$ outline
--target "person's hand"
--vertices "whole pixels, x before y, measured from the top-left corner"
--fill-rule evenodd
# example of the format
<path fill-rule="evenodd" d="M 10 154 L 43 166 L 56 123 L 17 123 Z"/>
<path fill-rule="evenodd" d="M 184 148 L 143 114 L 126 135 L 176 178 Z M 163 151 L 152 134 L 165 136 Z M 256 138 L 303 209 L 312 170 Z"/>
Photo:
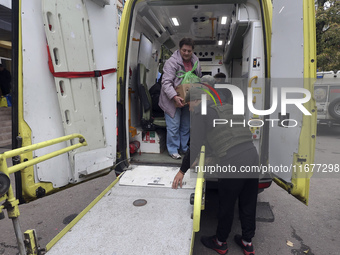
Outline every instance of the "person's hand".
<path fill-rule="evenodd" d="M 180 171 L 179 171 L 174 178 L 172 185 L 173 190 L 174 189 L 177 189 L 178 188 L 178 184 L 182 189 L 182 181 L 184 177 L 184 174 Z"/>
<path fill-rule="evenodd" d="M 180 108 L 184 106 L 184 99 L 179 96 L 174 96 L 173 99 L 176 105 L 176 107 L 179 107 Z"/>

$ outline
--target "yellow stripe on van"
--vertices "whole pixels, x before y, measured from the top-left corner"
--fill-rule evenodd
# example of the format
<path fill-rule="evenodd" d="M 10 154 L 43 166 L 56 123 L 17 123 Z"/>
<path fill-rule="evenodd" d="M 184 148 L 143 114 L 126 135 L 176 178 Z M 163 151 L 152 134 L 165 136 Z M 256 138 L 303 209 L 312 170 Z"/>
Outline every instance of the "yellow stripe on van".
<path fill-rule="evenodd" d="M 140 2 L 144 2 L 144 0 L 127 0 L 125 3 L 124 8 L 121 19 L 118 36 L 118 57 L 117 84 L 117 102 L 121 102 L 121 88 L 120 81 L 121 79 L 123 83 L 124 82 L 125 64 L 126 55 L 127 51 L 126 51 L 128 43 L 128 40 L 130 40 L 130 36 L 128 39 L 128 35 L 132 8 L 134 6 L 134 2 L 136 4 Z M 122 84 L 123 88 L 125 87 L 124 84 Z"/>
<path fill-rule="evenodd" d="M 264 22 L 266 39 L 266 44 L 267 60 L 266 66 L 268 77 L 266 78 L 270 77 L 270 73 L 271 53 L 271 43 L 272 23 L 272 13 L 273 15 L 272 8 L 272 4 L 271 0 L 259 0 L 260 5 L 262 4 L 264 19 L 263 17 Z"/>
<path fill-rule="evenodd" d="M 19 24 L 18 47 L 18 135 L 22 137 L 22 146 L 24 147 L 32 144 L 31 135 L 31 130 L 29 126 L 26 122 L 24 118 L 24 110 L 23 87 L 23 70 L 22 37 L 22 19 L 21 17 L 22 1 L 19 1 Z M 34 166 L 30 166 L 21 171 L 22 183 L 22 193 L 26 201 L 30 201 L 36 197 L 36 190 L 40 187 L 44 189 L 48 193 L 54 190 L 52 183 L 39 183 L 35 184 L 34 173 Z M 20 154 L 21 162 L 33 159 L 33 153 L 31 152 Z"/>

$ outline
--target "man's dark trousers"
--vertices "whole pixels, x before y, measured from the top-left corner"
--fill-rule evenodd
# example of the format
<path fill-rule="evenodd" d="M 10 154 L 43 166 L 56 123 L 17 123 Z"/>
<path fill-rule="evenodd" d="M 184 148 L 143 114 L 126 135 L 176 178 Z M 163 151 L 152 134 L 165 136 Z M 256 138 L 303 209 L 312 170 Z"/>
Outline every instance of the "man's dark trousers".
<path fill-rule="evenodd" d="M 255 234 L 256 222 L 256 210 L 258 190 L 258 173 L 242 173 L 244 174 L 236 173 L 231 174 L 227 173 L 224 173 L 224 178 L 218 178 L 219 203 L 218 224 L 216 235 L 219 241 L 225 242 L 228 237 L 232 226 L 234 215 L 234 209 L 237 198 L 239 200 L 239 214 L 242 230 L 242 238 L 249 243 Z M 233 155 L 233 153 L 227 153 L 226 157 L 222 158 L 221 165 L 226 165 L 236 166 L 237 170 L 239 170 L 241 166 L 258 166 L 258 156 L 255 146 L 248 150 L 249 146 L 245 151 Z M 242 151 L 242 144 L 237 149 Z M 229 157 L 228 158 L 228 154 L 233 156 Z"/>

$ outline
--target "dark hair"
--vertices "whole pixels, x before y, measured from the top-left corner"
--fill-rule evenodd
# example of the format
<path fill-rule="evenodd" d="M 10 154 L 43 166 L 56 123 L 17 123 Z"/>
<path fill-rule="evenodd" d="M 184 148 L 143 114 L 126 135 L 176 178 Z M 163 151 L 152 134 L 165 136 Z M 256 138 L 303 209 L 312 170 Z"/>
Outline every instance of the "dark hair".
<path fill-rule="evenodd" d="M 3 67 L 3 65 L 4 64 L 0 63 L 0 67 Z"/>
<path fill-rule="evenodd" d="M 194 49 L 194 40 L 191 38 L 182 38 L 180 42 L 179 41 L 179 46 L 180 50 L 183 46 L 183 45 L 187 45 L 192 46 L 192 49 Z"/>
<path fill-rule="evenodd" d="M 225 74 L 220 72 L 220 73 L 215 74 L 214 78 L 226 78 L 226 75 Z"/>

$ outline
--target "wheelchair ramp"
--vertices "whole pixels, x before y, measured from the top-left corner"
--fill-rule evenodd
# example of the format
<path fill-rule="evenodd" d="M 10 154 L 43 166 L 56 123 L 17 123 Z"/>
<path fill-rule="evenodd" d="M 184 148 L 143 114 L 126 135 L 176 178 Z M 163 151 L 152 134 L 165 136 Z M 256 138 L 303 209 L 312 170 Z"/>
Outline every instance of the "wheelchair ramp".
<path fill-rule="evenodd" d="M 193 207 L 189 204 L 190 195 L 194 190 L 196 179 L 193 173 L 186 175 L 184 180 L 185 184 L 183 189 L 173 190 L 170 183 L 179 168 L 150 166 L 135 166 L 132 170 L 125 173 L 117 184 L 110 190 L 105 195 L 83 218 L 52 247 L 48 254 L 115 254 L 120 255 L 143 254 L 148 255 L 171 254 L 190 254 L 193 223 L 191 217 Z M 166 183 L 165 185 L 154 185 L 158 182 L 159 184 Z"/>

